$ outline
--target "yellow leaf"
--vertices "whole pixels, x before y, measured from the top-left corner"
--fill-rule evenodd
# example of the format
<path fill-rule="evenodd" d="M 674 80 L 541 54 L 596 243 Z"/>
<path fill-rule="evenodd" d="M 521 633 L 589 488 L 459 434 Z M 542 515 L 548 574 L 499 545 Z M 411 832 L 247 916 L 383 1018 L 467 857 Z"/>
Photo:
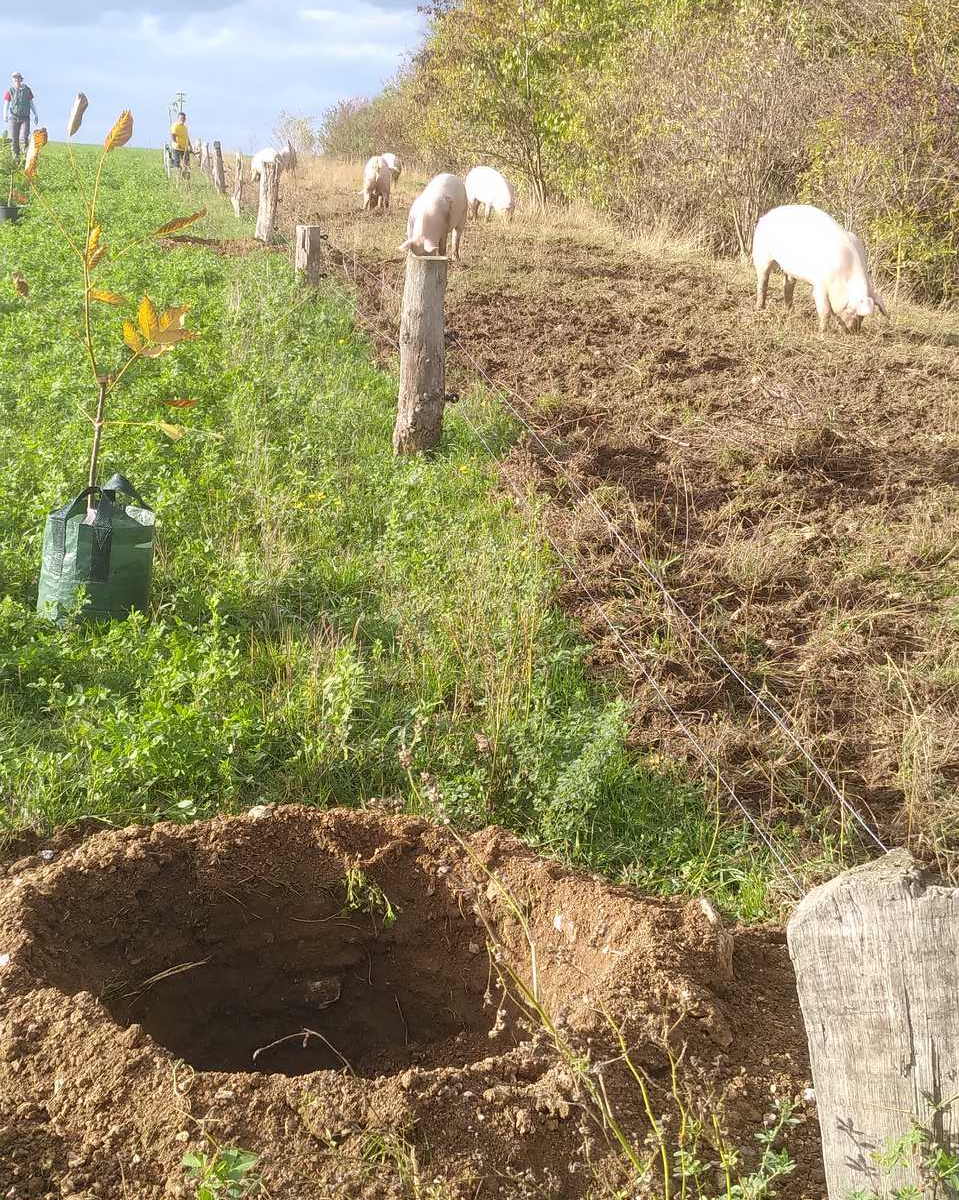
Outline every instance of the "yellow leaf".
<path fill-rule="evenodd" d="M 159 330 L 163 331 L 173 326 L 182 328 L 184 324 L 186 314 L 189 310 L 189 305 L 167 309 L 159 318 Z"/>
<path fill-rule="evenodd" d="M 158 319 L 155 307 L 148 295 L 144 295 L 138 308 L 137 317 L 140 329 L 144 337 L 148 340 L 152 340 L 158 330 Z"/>
<path fill-rule="evenodd" d="M 108 248 L 104 245 L 100 245 L 88 257 L 88 268 L 93 269 L 103 259 Z"/>
<path fill-rule="evenodd" d="M 203 218 L 206 214 L 207 210 L 205 208 L 188 216 L 174 219 L 165 224 L 155 231 L 154 237 L 175 232 Z"/>
<path fill-rule="evenodd" d="M 90 288 L 89 293 L 92 298 L 107 304 L 116 305 L 122 305 L 126 303 L 125 299 L 122 295 L 106 289 Z"/>
<path fill-rule="evenodd" d="M 101 233 L 101 225 L 95 225 L 90 233 L 87 244 L 87 252 L 89 256 L 98 246 Z"/>
<path fill-rule="evenodd" d="M 185 409 L 195 407 L 198 403 L 196 399 L 178 398 L 161 401 L 161 403 L 170 408 Z"/>
<path fill-rule="evenodd" d="M 184 435 L 185 431 L 184 427 L 160 421 L 157 426 L 173 441 L 177 441 Z"/>
<path fill-rule="evenodd" d="M 133 132 L 133 122 L 132 113 L 128 110 L 124 110 L 120 115 L 110 131 L 104 141 L 104 151 L 108 152 L 124 145 L 131 139 Z"/>
<path fill-rule="evenodd" d="M 84 93 L 80 92 L 76 96 L 72 110 L 68 121 L 67 134 L 68 138 L 73 136 L 77 132 L 81 125 L 83 116 L 88 106 L 88 100 Z"/>
<path fill-rule="evenodd" d="M 141 356 L 145 358 L 157 358 L 171 348 L 166 346 L 158 345 L 144 348 L 141 352 Z"/>
<path fill-rule="evenodd" d="M 12 277 L 13 286 L 18 295 L 25 298 L 29 295 L 29 287 L 24 277 L 19 273 L 14 273 Z"/>
<path fill-rule="evenodd" d="M 38 144 L 36 140 L 36 133 L 28 148 L 25 163 L 25 175 L 31 179 L 35 176 L 40 151 L 40 147 L 43 143 Z"/>
<path fill-rule="evenodd" d="M 39 151 L 48 141 L 48 137 L 47 130 L 42 127 L 34 131 L 32 137 L 32 145 Z"/>
<path fill-rule="evenodd" d="M 127 346 L 135 353 L 139 354 L 143 348 L 143 343 L 132 321 L 128 320 L 123 320 L 123 339 Z"/>
<path fill-rule="evenodd" d="M 169 347 L 185 342 L 195 340 L 198 336 L 195 331 L 174 328 L 164 330 L 158 330 L 154 333 L 152 341 L 158 345 Z"/>

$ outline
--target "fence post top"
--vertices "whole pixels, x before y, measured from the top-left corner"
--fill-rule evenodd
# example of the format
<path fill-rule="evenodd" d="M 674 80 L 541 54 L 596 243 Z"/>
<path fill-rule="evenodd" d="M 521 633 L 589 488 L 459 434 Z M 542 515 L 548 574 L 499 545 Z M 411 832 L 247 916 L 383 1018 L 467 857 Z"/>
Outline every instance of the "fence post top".
<path fill-rule="evenodd" d="M 897 848 L 872 861 L 843 872 L 832 879 L 812 889 L 799 903 L 787 923 L 787 940 L 798 931 L 800 926 L 820 920 L 824 910 L 835 909 L 848 905 L 858 907 L 871 898 L 893 900 L 897 897 L 918 899 L 928 892 L 945 897 L 950 894 L 959 902 L 959 890 L 946 883 L 935 870 L 917 861 L 907 849 Z"/>

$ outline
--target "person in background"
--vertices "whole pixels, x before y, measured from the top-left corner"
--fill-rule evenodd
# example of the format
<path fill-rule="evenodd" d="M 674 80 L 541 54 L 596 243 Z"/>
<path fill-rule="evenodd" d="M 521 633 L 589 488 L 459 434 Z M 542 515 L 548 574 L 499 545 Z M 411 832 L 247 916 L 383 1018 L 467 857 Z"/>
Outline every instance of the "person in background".
<path fill-rule="evenodd" d="M 34 120 L 38 122 L 33 91 L 24 83 L 21 73 L 13 73 L 10 88 L 5 91 L 3 99 L 4 103 L 3 115 L 4 123 L 9 125 L 12 143 L 12 153 L 15 158 L 26 152 L 29 146 L 31 113 Z"/>
<path fill-rule="evenodd" d="M 171 128 L 171 154 L 174 167 L 181 169 L 188 164 L 190 142 L 185 113 L 180 112 Z"/>

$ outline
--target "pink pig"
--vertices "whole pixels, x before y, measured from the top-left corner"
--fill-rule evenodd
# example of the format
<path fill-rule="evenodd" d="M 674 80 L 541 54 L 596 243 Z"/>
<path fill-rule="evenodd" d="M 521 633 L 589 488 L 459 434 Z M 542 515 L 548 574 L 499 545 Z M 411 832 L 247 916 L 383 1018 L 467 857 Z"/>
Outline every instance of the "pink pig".
<path fill-rule="evenodd" d="M 869 277 L 865 250 L 857 235 L 843 228 L 827 213 L 811 205 L 785 205 L 771 210 L 760 219 L 754 231 L 752 257 L 757 277 L 757 309 L 765 306 L 769 276 L 773 265 L 778 265 L 785 275 L 784 297 L 787 308 L 791 307 L 796 279 L 812 284 L 821 335 L 825 333 L 830 316 L 834 316 L 848 332 L 859 332 L 863 318 L 871 315 L 878 309 L 884 316 L 888 314 Z"/>
<path fill-rule="evenodd" d="M 460 259 L 460 243 L 466 224 L 468 203 L 465 185 L 459 177 L 451 174 L 441 174 L 433 178 L 412 204 L 409 215 L 406 241 L 399 248 L 421 256 L 437 254 L 446 255 L 448 238 L 451 232 L 454 257 Z"/>

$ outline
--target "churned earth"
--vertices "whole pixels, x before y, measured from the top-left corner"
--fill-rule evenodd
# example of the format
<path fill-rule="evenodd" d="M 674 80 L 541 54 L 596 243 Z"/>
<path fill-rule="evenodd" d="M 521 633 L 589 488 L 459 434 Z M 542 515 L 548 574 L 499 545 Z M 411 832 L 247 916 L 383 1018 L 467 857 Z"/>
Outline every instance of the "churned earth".
<path fill-rule="evenodd" d="M 697 1151 L 714 1177 L 717 1157 L 711 1115 L 716 1114 L 728 1147 L 744 1148 L 743 1173 L 756 1168 L 759 1133 L 776 1098 L 799 1103 L 787 1141 L 798 1167 L 779 1187 L 788 1198 L 820 1196 L 823 1179 L 802 1025 L 782 931 L 769 928 L 726 930 L 705 904 L 649 898 L 542 859 L 496 828 L 462 839 L 447 829 L 371 810 L 318 812 L 294 806 L 184 826 L 170 824 L 21 840 L 0 870 L 0 1194 L 10 1200 L 187 1197 L 183 1155 L 229 1145 L 254 1152 L 267 1194 L 301 1200 L 325 1197 L 581 1197 L 621 1181 L 624 1157 L 613 1133 L 613 1118 L 638 1159 L 654 1161 L 649 1194 L 657 1194 L 654 1148 L 641 1089 L 623 1054 L 644 1082 L 670 1152 L 678 1146 L 680 1115 L 708 1121 Z"/>
<path fill-rule="evenodd" d="M 957 547 L 959 543 L 959 316 L 915 308 L 887 287 L 892 321 L 870 320 L 859 338 L 834 331 L 820 341 L 808 289 L 799 288 L 794 314 L 786 315 L 775 277 L 766 312 L 754 312 L 754 281 L 744 265 L 709 261 L 691 245 L 651 232 L 620 232 L 588 213 L 520 214 L 513 223 L 470 223 L 459 264 L 451 267 L 447 306 L 449 380 L 465 395 L 477 381 L 494 383 L 523 424 L 503 476 L 522 504 L 539 506 L 546 531 L 570 561 L 563 600 L 591 634 L 600 667 L 615 668 L 630 690 L 637 743 L 694 759 L 682 722 L 763 822 L 806 844 L 806 863 L 793 865 L 815 877 L 815 861 L 859 845 L 876 848 L 803 753 L 731 675 L 690 622 L 665 600 L 645 566 L 734 668 L 764 697 L 855 810 L 888 843 L 907 844 L 951 874 L 959 844 L 957 693 L 959 674 Z M 284 220 L 319 223 L 330 234 L 331 272 L 345 275 L 356 289 L 359 318 L 374 332 L 385 357 L 395 352 L 404 268 L 400 244 L 408 203 L 422 180 L 402 178 L 390 213 L 364 213 L 348 167 L 320 162 L 285 183 Z"/>

